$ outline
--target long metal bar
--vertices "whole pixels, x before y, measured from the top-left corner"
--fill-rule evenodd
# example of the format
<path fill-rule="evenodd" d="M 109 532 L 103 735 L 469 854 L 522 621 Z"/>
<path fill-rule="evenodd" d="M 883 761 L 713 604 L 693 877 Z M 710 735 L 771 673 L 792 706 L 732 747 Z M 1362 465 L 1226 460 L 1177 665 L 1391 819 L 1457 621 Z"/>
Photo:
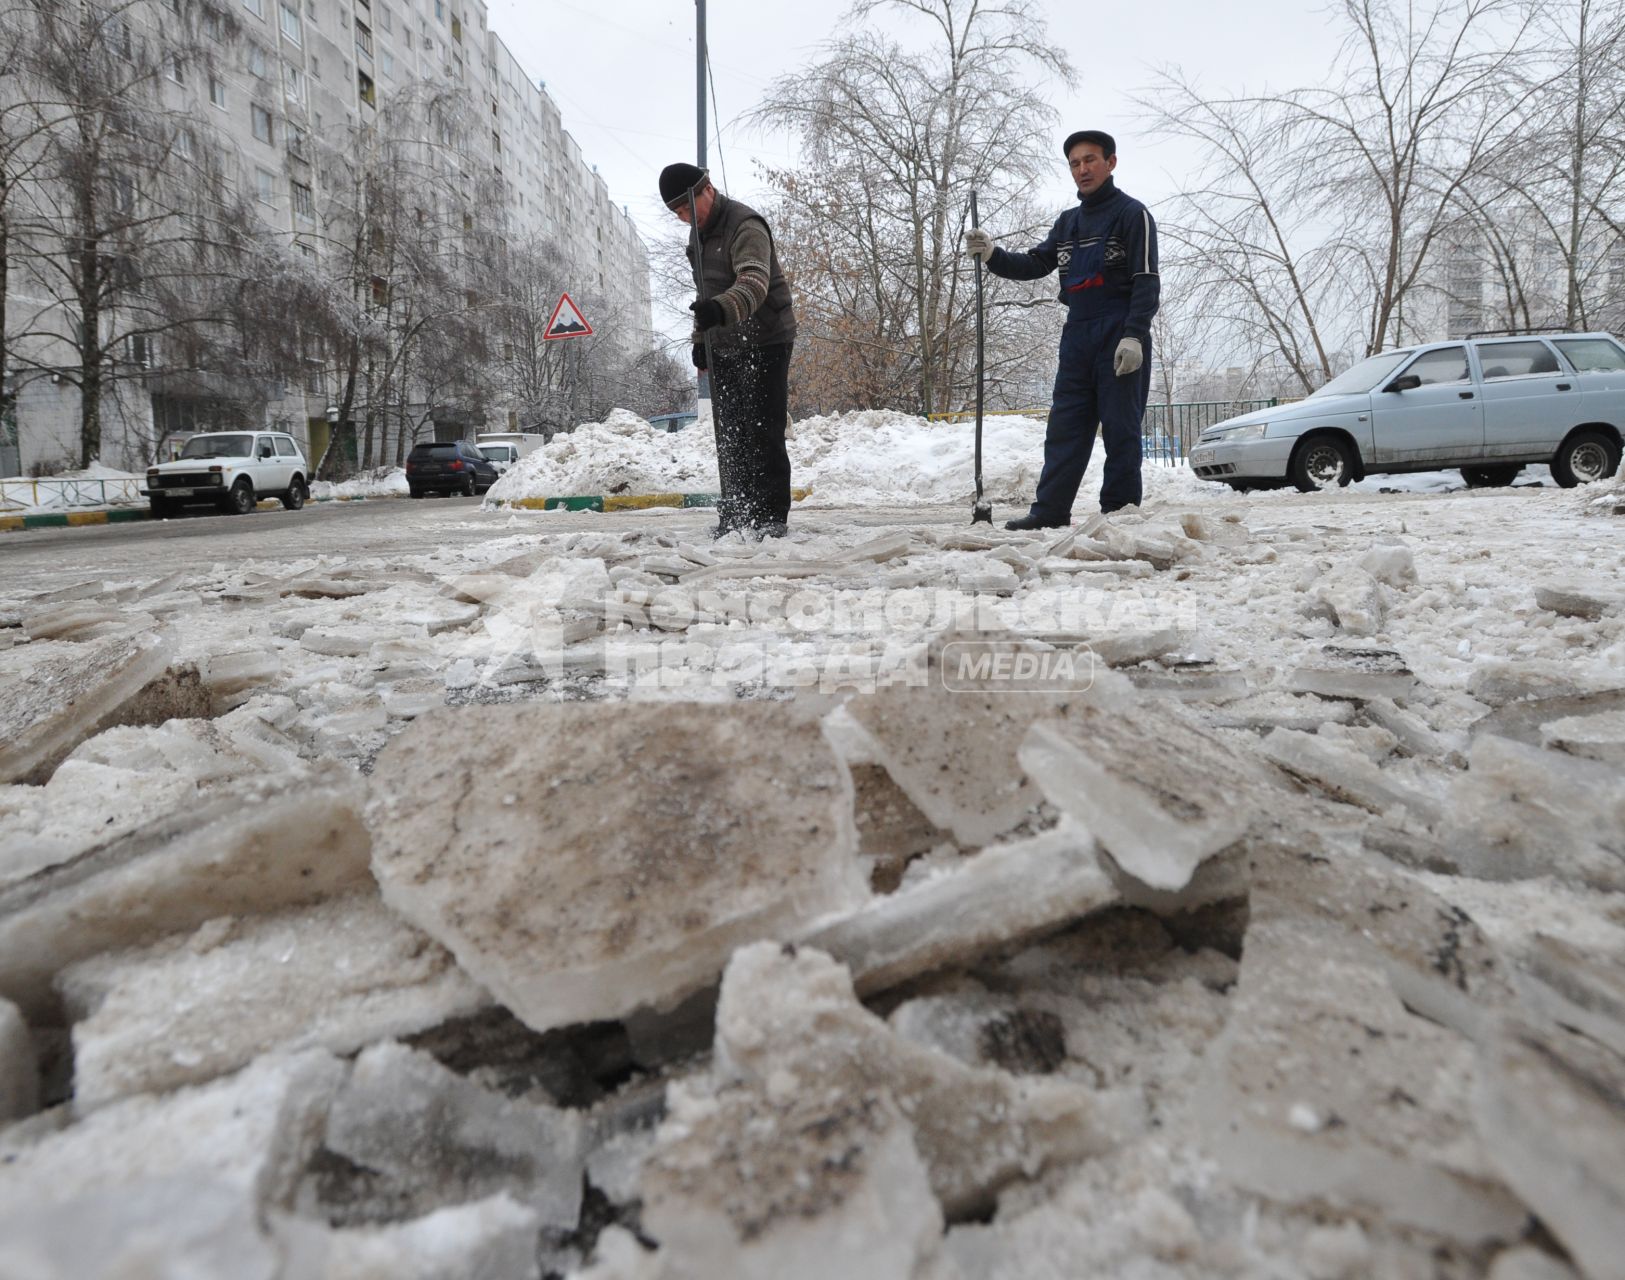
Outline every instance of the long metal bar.
<path fill-rule="evenodd" d="M 974 268 L 976 303 L 976 409 L 975 432 L 975 493 L 972 523 L 991 522 L 991 506 L 984 499 L 982 444 L 985 391 L 983 260 L 977 255 Z M 970 194 L 970 217 L 973 228 L 980 226 L 977 202 L 977 192 L 973 189 Z"/>
<path fill-rule="evenodd" d="M 707 168 L 707 54 L 706 31 L 706 0 L 696 0 L 697 18 L 696 50 L 697 62 L 696 102 L 697 106 L 697 167 Z"/>

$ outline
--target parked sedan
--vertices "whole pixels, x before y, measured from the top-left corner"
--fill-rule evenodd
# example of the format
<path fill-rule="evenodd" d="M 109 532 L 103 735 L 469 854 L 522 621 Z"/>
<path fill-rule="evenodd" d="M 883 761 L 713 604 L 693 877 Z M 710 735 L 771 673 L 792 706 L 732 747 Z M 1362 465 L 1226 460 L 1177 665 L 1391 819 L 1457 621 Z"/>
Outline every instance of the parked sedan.
<path fill-rule="evenodd" d="M 497 482 L 498 472 L 491 462 L 470 442 L 460 440 L 452 442 L 422 442 L 413 447 L 406 461 L 405 468 L 410 497 L 420 498 L 431 492 L 470 495 L 484 492 Z"/>
<path fill-rule="evenodd" d="M 1625 423 L 1625 345 L 1607 333 L 1458 340 L 1380 353 L 1359 363 L 1302 401 L 1245 414 L 1205 429 L 1189 460 L 1196 476 L 1242 488 L 1288 480 L 1305 492 L 1342 485 L 1369 475 L 1459 468 L 1469 486 L 1508 485 L 1526 464 L 1547 462 L 1557 483 L 1566 488 L 1612 476 L 1619 467 Z"/>

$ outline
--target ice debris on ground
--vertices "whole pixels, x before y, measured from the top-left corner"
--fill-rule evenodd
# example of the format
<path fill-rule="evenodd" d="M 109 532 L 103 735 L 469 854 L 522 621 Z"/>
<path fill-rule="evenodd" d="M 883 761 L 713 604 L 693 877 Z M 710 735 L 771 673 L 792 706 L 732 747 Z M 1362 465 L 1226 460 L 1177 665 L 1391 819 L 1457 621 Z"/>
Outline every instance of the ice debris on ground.
<path fill-rule="evenodd" d="M 817 493 L 777 544 L 705 540 L 706 513 L 505 517 L 489 537 L 397 558 L 312 553 L 138 575 L 109 564 L 47 590 L 0 576 L 5 779 L 0 797 L 0 1278 L 197 1273 L 256 1277 L 893 1276 L 924 1280 L 1094 1274 L 1142 1277 L 1615 1277 L 1620 1255 L 1619 1060 L 1625 1049 L 1625 816 L 1616 779 L 1625 688 L 1619 550 L 1566 494 L 1234 495 L 1152 467 L 1146 507 L 1031 536 L 964 526 L 960 509 L 878 513 L 872 506 L 969 498 L 968 431 L 881 413 L 804 424 L 791 448 Z M 528 458 L 535 493 L 711 487 L 706 432 L 664 436 L 621 416 Z M 997 501 L 1024 498 L 1041 456 L 1038 423 L 998 425 Z M 1009 692 L 1000 679 L 1042 670 L 1052 687 Z"/>

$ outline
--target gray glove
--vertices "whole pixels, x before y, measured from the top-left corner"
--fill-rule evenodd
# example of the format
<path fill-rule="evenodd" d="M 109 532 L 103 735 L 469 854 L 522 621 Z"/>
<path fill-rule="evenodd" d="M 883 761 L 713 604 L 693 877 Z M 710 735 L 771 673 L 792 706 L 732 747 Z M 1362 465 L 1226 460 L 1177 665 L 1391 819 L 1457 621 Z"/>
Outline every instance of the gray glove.
<path fill-rule="evenodd" d="M 1135 373 L 1141 368 L 1143 361 L 1143 353 L 1140 341 L 1132 337 L 1123 337 L 1117 346 L 1114 356 L 1114 372 L 1116 376 L 1121 377 Z"/>
<path fill-rule="evenodd" d="M 966 230 L 964 237 L 966 255 L 981 259 L 984 263 L 990 260 L 995 247 L 991 237 L 979 227 Z"/>

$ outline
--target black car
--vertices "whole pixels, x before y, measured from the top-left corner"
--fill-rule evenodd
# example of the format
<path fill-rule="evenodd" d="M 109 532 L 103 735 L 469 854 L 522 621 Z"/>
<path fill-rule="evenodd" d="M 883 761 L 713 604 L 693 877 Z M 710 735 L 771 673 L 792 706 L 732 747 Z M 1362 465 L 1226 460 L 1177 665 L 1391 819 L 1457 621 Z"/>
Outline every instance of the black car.
<path fill-rule="evenodd" d="M 499 472 L 470 442 L 459 440 L 454 442 L 422 442 L 413 447 L 404 466 L 411 498 L 419 498 L 428 493 L 437 493 L 472 495 L 485 492 L 497 481 Z"/>

